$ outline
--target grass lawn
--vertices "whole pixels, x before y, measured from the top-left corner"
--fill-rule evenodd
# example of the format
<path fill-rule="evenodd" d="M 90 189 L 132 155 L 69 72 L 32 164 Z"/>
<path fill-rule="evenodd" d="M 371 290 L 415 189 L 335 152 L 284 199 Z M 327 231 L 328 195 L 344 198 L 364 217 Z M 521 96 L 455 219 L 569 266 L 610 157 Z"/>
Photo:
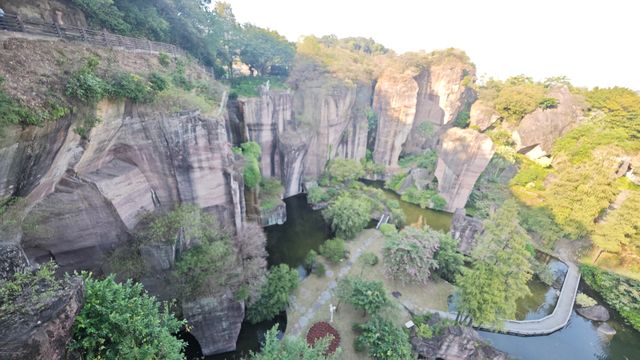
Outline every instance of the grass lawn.
<path fill-rule="evenodd" d="M 447 297 L 453 293 L 454 287 L 447 282 L 439 279 L 433 280 L 426 285 L 403 285 L 384 276 L 384 266 L 382 258 L 382 251 L 384 243 L 384 237 L 375 229 L 367 229 L 362 232 L 353 240 L 346 242 L 352 257 L 338 264 L 331 264 L 320 258 L 325 263 L 327 270 L 327 275 L 321 278 L 315 275 L 311 275 L 304 280 L 293 295 L 290 307 L 287 312 L 288 321 L 287 335 L 294 335 L 305 336 L 310 326 L 317 321 L 330 321 L 329 304 L 338 305 L 338 301 L 331 291 L 329 299 L 320 305 L 316 305 L 316 311 L 309 313 L 308 309 L 313 308 L 319 298 L 332 281 L 337 281 L 340 271 L 348 266 L 347 261 L 354 261 L 347 274 L 361 277 L 368 280 L 378 280 L 383 281 L 387 293 L 393 304 L 391 308 L 384 311 L 384 315 L 395 322 L 400 326 L 410 319 L 406 306 L 419 313 L 424 313 L 426 309 L 447 310 Z M 344 303 L 339 305 L 332 324 L 339 332 L 341 337 L 342 359 L 368 359 L 367 353 L 356 353 L 353 348 L 353 342 L 356 335 L 352 329 L 353 324 L 365 322 L 368 318 L 363 317 L 361 312 Z M 372 267 L 363 263 L 361 259 L 353 260 L 359 252 L 371 252 L 377 255 L 380 260 L 378 264 Z M 309 322 L 301 329 L 296 328 L 296 324 L 305 315 L 312 314 Z M 391 294 L 396 291 L 402 294 L 396 299 Z M 371 243 L 365 246 L 366 241 L 372 238 Z"/>

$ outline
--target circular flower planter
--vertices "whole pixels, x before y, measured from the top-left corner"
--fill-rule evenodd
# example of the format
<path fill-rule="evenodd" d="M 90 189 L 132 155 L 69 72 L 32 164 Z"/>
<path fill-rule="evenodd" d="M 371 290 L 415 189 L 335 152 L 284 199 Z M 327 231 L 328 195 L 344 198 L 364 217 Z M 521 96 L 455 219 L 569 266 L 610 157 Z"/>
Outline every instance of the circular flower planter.
<path fill-rule="evenodd" d="M 306 337 L 307 343 L 312 346 L 318 341 L 330 335 L 333 338 L 325 352 L 325 356 L 334 353 L 340 344 L 340 336 L 337 330 L 327 322 L 318 322 L 313 324 L 309 330 Z"/>

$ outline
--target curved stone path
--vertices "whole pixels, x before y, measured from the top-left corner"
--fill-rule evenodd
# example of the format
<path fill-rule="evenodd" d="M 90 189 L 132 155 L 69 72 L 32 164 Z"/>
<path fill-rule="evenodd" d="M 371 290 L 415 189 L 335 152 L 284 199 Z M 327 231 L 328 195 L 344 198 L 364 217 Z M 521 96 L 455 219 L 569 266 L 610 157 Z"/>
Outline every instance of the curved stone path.
<path fill-rule="evenodd" d="M 287 326 L 286 333 L 296 336 L 300 335 L 306 328 L 319 310 L 325 307 L 326 303 L 330 300 L 332 296 L 331 291 L 336 287 L 339 280 L 348 274 L 353 265 L 364 251 L 380 236 L 380 232 L 375 231 L 375 233 L 367 238 L 359 247 L 351 251 L 350 259 L 345 262 L 335 274 L 333 271 L 327 271 L 326 276 L 330 279 L 314 303 L 307 309 L 302 309 L 303 314 L 297 319 L 294 324 L 289 324 L 292 326 Z M 299 307 L 294 297 L 291 301 L 290 307 L 296 308 Z"/>
<path fill-rule="evenodd" d="M 509 334 L 524 336 L 533 336 L 550 334 L 565 327 L 567 324 L 572 313 L 580 279 L 580 272 L 578 266 L 571 262 L 567 261 L 562 261 L 567 264 L 568 270 L 565 276 L 564 282 L 554 310 L 551 314 L 540 319 L 519 321 L 515 320 L 509 320 L 504 322 L 503 329 L 498 330 L 493 328 L 481 326 L 477 327 L 483 330 L 501 332 Z M 444 312 L 436 310 L 429 310 L 432 312 L 437 313 L 442 317 L 448 318 L 454 320 L 456 317 L 456 313 Z"/>

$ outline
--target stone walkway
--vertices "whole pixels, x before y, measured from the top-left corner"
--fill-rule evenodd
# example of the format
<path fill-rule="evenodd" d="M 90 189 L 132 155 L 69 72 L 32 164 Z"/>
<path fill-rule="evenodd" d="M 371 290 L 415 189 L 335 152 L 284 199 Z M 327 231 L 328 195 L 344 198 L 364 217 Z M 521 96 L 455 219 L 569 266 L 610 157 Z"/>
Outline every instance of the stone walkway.
<path fill-rule="evenodd" d="M 494 331 L 523 336 L 534 336 L 550 334 L 565 327 L 567 324 L 572 313 L 576 295 L 580 279 L 580 272 L 578 266 L 571 262 L 565 261 L 568 266 L 568 269 L 560 294 L 553 312 L 549 315 L 543 318 L 535 320 L 525 320 L 521 321 L 513 320 L 505 321 L 503 329 L 498 330 L 481 326 L 477 328 L 489 331 Z M 431 309 L 430 312 L 437 313 L 442 317 L 448 318 L 453 320 L 457 317 L 455 313 L 445 312 Z"/>
<path fill-rule="evenodd" d="M 378 238 L 382 235 L 376 230 L 375 233 L 367 238 L 362 244 L 354 250 L 352 250 L 350 258 L 337 272 L 337 274 L 330 270 L 326 272 L 326 275 L 329 280 L 326 286 L 311 307 L 303 310 L 303 314 L 295 323 L 287 326 L 287 333 L 296 336 L 300 335 L 307 327 L 318 311 L 325 306 L 332 296 L 331 291 L 337 286 L 337 282 L 348 274 L 353 265 L 364 251 Z M 296 300 L 294 297 L 291 302 L 291 307 L 297 307 Z"/>

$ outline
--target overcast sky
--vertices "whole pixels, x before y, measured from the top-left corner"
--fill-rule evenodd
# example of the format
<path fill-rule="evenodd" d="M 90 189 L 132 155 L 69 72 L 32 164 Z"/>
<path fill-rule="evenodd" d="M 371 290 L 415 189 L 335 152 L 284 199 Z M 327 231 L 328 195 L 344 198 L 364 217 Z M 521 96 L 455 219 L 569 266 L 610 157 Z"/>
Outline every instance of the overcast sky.
<path fill-rule="evenodd" d="M 226 0 L 231 4 L 238 21 L 251 23 L 276 30 L 294 42 L 302 35 L 318 35 L 334 34 L 339 37 L 356 36 L 370 37 L 397 52 L 416 50 L 431 50 L 452 47 L 463 49 L 477 66 L 478 74 L 501 78 L 519 74 L 526 74 L 538 80 L 554 75 L 565 75 L 577 86 L 624 86 L 640 91 L 640 2 L 633 0 L 570 0 L 393 0 L 389 1 L 331 0 Z"/>

